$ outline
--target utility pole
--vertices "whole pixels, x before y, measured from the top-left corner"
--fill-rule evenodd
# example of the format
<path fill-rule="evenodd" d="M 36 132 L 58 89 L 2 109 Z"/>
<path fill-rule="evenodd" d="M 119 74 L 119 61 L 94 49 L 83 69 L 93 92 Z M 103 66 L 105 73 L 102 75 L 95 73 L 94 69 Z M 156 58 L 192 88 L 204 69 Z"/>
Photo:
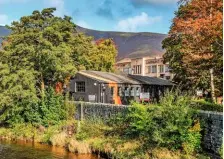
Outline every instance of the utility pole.
<path fill-rule="evenodd" d="M 210 79 L 211 91 L 212 101 L 215 102 L 216 102 L 215 94 L 214 79 L 213 72 L 214 74 L 214 70 L 212 67 L 210 70 Z M 211 0 L 211 7 L 210 12 L 211 26 L 212 24 L 212 8 L 213 0 Z M 213 52 L 213 47 L 211 43 L 211 52 Z"/>
<path fill-rule="evenodd" d="M 210 80 L 211 88 L 211 94 L 213 102 L 216 102 L 215 93 L 214 89 L 215 91 L 214 84 L 214 78 L 213 73 L 214 71 L 212 67 L 210 70 L 210 75 L 211 79 L 210 77 L 211 82 Z"/>

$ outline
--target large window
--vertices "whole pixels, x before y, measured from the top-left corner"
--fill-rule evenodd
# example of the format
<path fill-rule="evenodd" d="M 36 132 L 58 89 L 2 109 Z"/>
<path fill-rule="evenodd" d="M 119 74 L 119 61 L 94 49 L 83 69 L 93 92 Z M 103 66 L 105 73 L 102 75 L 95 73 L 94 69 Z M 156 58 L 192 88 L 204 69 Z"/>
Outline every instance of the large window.
<path fill-rule="evenodd" d="M 85 92 L 85 82 L 81 81 L 77 81 L 76 84 L 76 92 Z"/>
<path fill-rule="evenodd" d="M 153 65 L 152 68 L 152 73 L 157 73 L 157 65 Z"/>
<path fill-rule="evenodd" d="M 164 73 L 164 65 L 159 65 L 159 69 L 160 73 Z"/>
<path fill-rule="evenodd" d="M 125 96 L 129 96 L 129 87 L 125 87 Z"/>
<path fill-rule="evenodd" d="M 134 65 L 133 68 L 133 74 L 141 74 L 141 65 Z"/>
<path fill-rule="evenodd" d="M 134 96 L 135 90 L 134 92 L 134 87 L 131 87 L 130 90 L 130 96 Z"/>

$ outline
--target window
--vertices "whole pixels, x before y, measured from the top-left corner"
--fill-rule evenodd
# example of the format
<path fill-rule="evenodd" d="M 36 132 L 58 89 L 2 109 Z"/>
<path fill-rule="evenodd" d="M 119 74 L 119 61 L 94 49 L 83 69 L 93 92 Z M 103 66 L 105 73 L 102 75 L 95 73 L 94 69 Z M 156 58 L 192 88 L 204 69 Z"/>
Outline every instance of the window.
<path fill-rule="evenodd" d="M 152 68 L 152 73 L 157 73 L 157 65 L 153 65 Z"/>
<path fill-rule="evenodd" d="M 125 96 L 129 96 L 129 88 L 127 87 L 125 87 Z"/>
<path fill-rule="evenodd" d="M 140 96 L 140 87 L 137 87 L 136 90 L 136 96 Z"/>
<path fill-rule="evenodd" d="M 130 72 L 131 68 L 124 68 L 123 71 L 124 73 L 129 74 L 130 74 L 131 70 Z"/>
<path fill-rule="evenodd" d="M 164 66 L 163 65 L 159 65 L 159 69 L 160 73 L 163 73 L 164 71 Z"/>
<path fill-rule="evenodd" d="M 169 80 L 170 80 L 170 76 L 166 76 L 166 79 Z"/>
<path fill-rule="evenodd" d="M 76 92 L 85 92 L 85 82 L 81 81 L 77 81 L 76 84 Z"/>
<path fill-rule="evenodd" d="M 150 66 L 148 66 L 148 73 L 152 73 L 152 67 Z"/>
<path fill-rule="evenodd" d="M 130 96 L 134 96 L 134 89 L 135 88 L 131 87 L 130 92 Z"/>
<path fill-rule="evenodd" d="M 169 66 L 167 65 L 165 65 L 165 72 L 169 72 Z"/>
<path fill-rule="evenodd" d="M 133 74 L 141 74 L 141 65 L 134 65 L 133 68 Z"/>
<path fill-rule="evenodd" d="M 160 74 L 160 78 L 164 78 L 164 74 Z"/>

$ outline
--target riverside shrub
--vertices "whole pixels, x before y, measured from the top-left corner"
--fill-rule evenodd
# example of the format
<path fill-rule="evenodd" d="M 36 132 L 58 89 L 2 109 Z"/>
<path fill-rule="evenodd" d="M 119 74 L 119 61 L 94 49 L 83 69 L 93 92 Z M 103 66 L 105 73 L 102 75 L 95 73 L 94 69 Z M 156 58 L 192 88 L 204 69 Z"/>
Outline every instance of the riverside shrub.
<path fill-rule="evenodd" d="M 213 103 L 208 101 L 202 100 L 194 100 L 192 101 L 190 106 L 195 109 L 199 110 L 212 111 L 223 112 L 223 106 L 220 104 Z"/>
<path fill-rule="evenodd" d="M 171 93 L 166 93 L 164 97 L 161 99 L 159 104 L 146 106 L 138 103 L 132 103 L 132 105 L 129 109 L 128 113 L 125 118 L 124 121 L 127 125 L 124 130 L 127 136 L 134 138 L 138 138 L 144 142 L 145 146 L 152 146 L 165 147 L 169 149 L 183 149 L 187 153 L 191 153 L 196 150 L 200 147 L 200 141 L 201 137 L 200 132 L 200 126 L 199 122 L 195 123 L 195 111 L 189 107 L 190 102 L 190 98 L 186 95 L 181 95 L 177 92 L 173 92 Z"/>
<path fill-rule="evenodd" d="M 52 89 L 51 87 L 46 90 L 45 91 L 44 96 L 40 98 L 37 102 L 21 101 L 16 104 L 8 113 L 8 117 L 6 121 L 9 125 L 13 125 L 23 123 L 30 123 L 35 126 L 42 125 L 46 127 L 57 124 L 63 120 L 70 119 L 73 114 L 72 112 L 76 112 L 74 110 L 74 106 L 72 106 L 66 100 L 64 96 L 55 92 L 53 88 Z"/>

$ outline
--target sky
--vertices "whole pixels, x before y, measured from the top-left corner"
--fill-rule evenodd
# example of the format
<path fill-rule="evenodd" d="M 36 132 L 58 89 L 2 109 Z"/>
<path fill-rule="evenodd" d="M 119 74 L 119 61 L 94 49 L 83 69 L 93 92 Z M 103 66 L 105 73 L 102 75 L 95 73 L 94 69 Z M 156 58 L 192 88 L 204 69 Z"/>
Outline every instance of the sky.
<path fill-rule="evenodd" d="M 29 15 L 35 10 L 41 10 L 48 7 L 56 7 L 57 11 L 55 12 L 55 16 L 62 16 L 67 15 L 72 17 L 74 23 L 80 26 L 90 29 L 105 31 L 114 31 L 137 32 L 145 32 L 168 33 L 170 27 L 174 16 L 174 12 L 178 9 L 177 0 L 0 0 L 0 25 L 4 25 L 9 24 L 13 21 L 18 21 L 22 16 Z"/>

